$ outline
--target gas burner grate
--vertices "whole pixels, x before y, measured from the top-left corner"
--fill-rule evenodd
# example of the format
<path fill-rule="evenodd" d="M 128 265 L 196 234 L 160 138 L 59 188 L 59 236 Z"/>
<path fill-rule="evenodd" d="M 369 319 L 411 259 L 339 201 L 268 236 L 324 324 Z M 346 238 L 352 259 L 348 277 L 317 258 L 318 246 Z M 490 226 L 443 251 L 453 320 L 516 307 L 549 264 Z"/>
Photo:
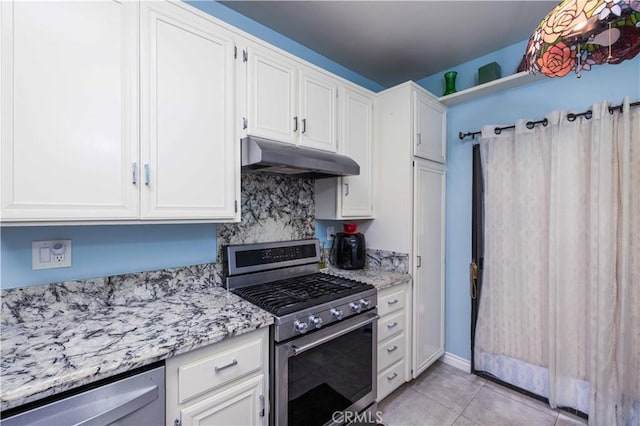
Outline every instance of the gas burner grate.
<path fill-rule="evenodd" d="M 267 283 L 233 289 L 232 291 L 245 299 L 277 316 L 281 316 L 354 294 L 374 287 L 370 285 L 349 279 L 319 273 L 284 279 Z"/>

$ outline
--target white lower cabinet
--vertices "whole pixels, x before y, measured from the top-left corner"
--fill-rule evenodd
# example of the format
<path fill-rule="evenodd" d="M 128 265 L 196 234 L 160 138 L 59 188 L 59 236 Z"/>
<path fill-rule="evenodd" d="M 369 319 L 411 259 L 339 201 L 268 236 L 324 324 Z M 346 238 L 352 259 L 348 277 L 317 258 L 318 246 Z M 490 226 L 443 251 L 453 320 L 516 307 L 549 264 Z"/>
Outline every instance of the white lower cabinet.
<path fill-rule="evenodd" d="M 405 382 L 411 379 L 409 368 L 411 363 L 409 359 L 411 340 L 406 337 L 410 335 L 409 309 L 410 305 L 409 301 L 410 283 L 408 282 L 382 290 L 378 293 L 378 312 L 380 316 L 378 323 L 378 334 L 377 369 L 378 373 L 377 384 L 378 402 L 383 399 Z"/>
<path fill-rule="evenodd" d="M 169 426 L 208 425 L 264 425 L 268 423 L 268 327 L 168 359 L 166 363 L 166 421 Z"/>

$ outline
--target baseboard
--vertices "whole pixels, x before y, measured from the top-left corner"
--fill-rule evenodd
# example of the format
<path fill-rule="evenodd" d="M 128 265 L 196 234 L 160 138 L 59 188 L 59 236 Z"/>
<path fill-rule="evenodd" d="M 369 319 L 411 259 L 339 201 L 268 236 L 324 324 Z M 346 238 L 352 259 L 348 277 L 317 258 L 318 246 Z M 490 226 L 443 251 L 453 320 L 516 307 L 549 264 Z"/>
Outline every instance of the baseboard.
<path fill-rule="evenodd" d="M 471 367 L 470 360 L 469 360 L 448 352 L 444 352 L 446 353 L 441 357 L 441 361 L 446 364 L 462 370 L 470 374 Z"/>

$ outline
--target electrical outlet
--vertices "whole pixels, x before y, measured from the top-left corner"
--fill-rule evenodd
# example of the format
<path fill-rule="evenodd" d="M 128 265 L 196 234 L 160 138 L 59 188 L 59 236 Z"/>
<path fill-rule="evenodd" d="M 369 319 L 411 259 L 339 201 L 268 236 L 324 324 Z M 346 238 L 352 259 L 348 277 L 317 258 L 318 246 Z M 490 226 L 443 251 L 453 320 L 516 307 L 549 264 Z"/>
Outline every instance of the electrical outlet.
<path fill-rule="evenodd" d="M 32 269 L 34 270 L 69 267 L 71 266 L 71 240 L 54 240 L 50 241 L 32 241 Z"/>
<path fill-rule="evenodd" d="M 335 235 L 335 227 L 333 226 L 327 226 L 326 230 L 327 230 L 326 240 L 328 241 L 332 241 Z"/>

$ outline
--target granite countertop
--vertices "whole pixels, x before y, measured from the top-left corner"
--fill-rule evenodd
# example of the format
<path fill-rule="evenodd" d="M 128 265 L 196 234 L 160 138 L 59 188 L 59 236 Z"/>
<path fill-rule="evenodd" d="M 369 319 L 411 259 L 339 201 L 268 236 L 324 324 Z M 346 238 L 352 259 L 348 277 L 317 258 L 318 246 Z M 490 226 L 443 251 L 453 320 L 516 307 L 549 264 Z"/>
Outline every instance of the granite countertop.
<path fill-rule="evenodd" d="M 77 282 L 31 288 L 2 290 L 1 366 L 2 393 L 0 402 L 2 411 L 7 409 L 161 360 L 272 324 L 274 319 L 271 315 L 220 287 L 205 285 L 178 285 L 168 289 L 146 283 L 138 288 L 113 289 L 107 280 L 95 283 Z"/>
<path fill-rule="evenodd" d="M 330 264 L 327 269 L 322 270 L 322 272 L 347 278 L 367 283 L 375 286 L 378 291 L 391 287 L 405 283 L 412 279 L 411 275 L 406 273 L 390 271 L 378 269 L 344 270 L 337 268 Z"/>

